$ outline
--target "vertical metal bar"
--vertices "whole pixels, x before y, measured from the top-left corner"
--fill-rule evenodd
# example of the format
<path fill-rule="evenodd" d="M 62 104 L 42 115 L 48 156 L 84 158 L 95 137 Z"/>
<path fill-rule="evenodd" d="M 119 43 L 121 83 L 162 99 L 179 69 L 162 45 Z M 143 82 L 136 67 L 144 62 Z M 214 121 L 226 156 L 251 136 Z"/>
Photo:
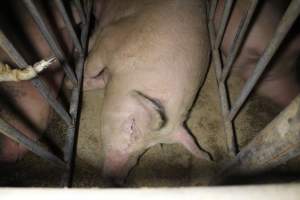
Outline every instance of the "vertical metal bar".
<path fill-rule="evenodd" d="M 224 11 L 223 13 L 221 22 L 217 35 L 214 47 L 217 48 L 219 48 L 225 33 L 227 23 L 228 23 L 231 12 L 232 7 L 234 2 L 233 0 L 226 0 L 226 5 L 225 3 Z"/>
<path fill-rule="evenodd" d="M 238 28 L 237 32 L 230 48 L 230 53 L 226 60 L 221 79 L 221 81 L 225 81 L 226 80 L 233 65 L 239 51 L 244 40 L 248 29 L 252 18 L 253 18 L 259 0 L 252 0 L 250 7 L 247 11 L 246 15 L 244 16 L 239 25 Z"/>
<path fill-rule="evenodd" d="M 213 20 L 217 6 L 218 2 L 218 0 L 211 0 L 211 5 L 209 13 L 209 20 Z"/>
<path fill-rule="evenodd" d="M 0 117 L 0 132 L 13 140 L 18 143 L 21 144 L 29 150 L 35 154 L 43 158 L 44 159 L 49 161 L 57 166 L 61 167 L 62 168 L 66 168 L 66 163 L 65 163 L 59 158 L 40 145 L 30 139 L 23 134 L 18 131 L 18 130 L 11 126 L 6 122 L 2 119 Z"/>
<path fill-rule="evenodd" d="M 78 78 L 78 82 L 79 84 L 74 88 L 72 92 L 71 101 L 70 112 L 73 118 L 75 123 L 73 124 L 77 124 L 78 113 L 80 97 L 80 93 L 82 88 L 83 70 L 84 63 L 86 51 L 87 51 L 88 35 L 89 31 L 91 14 L 93 4 L 93 0 L 89 0 L 87 6 L 88 10 L 87 17 L 87 22 L 83 28 L 82 35 L 81 33 L 81 38 L 83 49 L 83 54 L 81 54 L 77 63 L 76 68 L 76 73 Z M 63 180 L 63 185 L 66 186 L 71 187 L 72 185 L 73 171 L 73 166 L 76 140 L 75 136 L 77 129 L 76 125 L 72 127 L 69 127 L 66 141 L 64 149 L 64 159 L 67 163 L 69 167 L 70 170 L 65 173 L 62 182 Z"/>
<path fill-rule="evenodd" d="M 251 92 L 259 79 L 268 65 L 270 61 L 279 48 L 284 39 L 300 14 L 300 1 L 298 0 L 293 0 L 290 4 L 287 10 L 282 18 L 276 31 L 275 34 L 266 50 L 259 60 L 253 73 L 251 77 L 246 83 L 240 95 L 230 112 L 229 117 L 232 121 L 234 119 L 242 106 L 245 102 Z"/>
<path fill-rule="evenodd" d="M 40 93 L 47 101 L 50 105 L 62 118 L 68 125 L 72 124 L 72 121 L 70 116 L 63 107 L 52 94 L 51 94 L 49 89 L 45 83 L 38 77 L 31 81 L 33 85 L 37 88 Z M 7 54 L 16 64 L 19 68 L 23 68 L 29 65 L 27 63 L 24 59 L 17 51 L 9 41 L 2 31 L 0 29 L 0 45 L 1 47 Z"/>
<path fill-rule="evenodd" d="M 46 24 L 42 18 L 37 8 L 34 4 L 32 0 L 23 0 L 23 1 L 31 14 L 34 20 L 38 26 L 41 32 L 45 38 L 52 50 L 55 55 L 62 65 L 65 72 L 70 80 L 75 84 L 77 84 L 77 80 L 75 75 L 66 59 L 66 57 L 58 44 L 52 31 L 48 28 Z"/>
<path fill-rule="evenodd" d="M 258 134 L 247 146 L 242 149 L 235 159 L 231 161 L 221 169 L 220 173 L 211 181 L 215 184 L 218 184 L 226 179 L 226 177 L 234 175 L 249 175 L 263 172 L 271 169 L 289 160 L 290 159 L 300 155 L 300 95 L 297 96 L 288 107 L 287 107 Z"/>
<path fill-rule="evenodd" d="M 76 8 L 77 7 L 80 17 L 84 25 L 85 23 L 86 25 L 86 17 L 81 4 L 80 0 L 76 0 L 74 1 L 75 3 Z"/>
<path fill-rule="evenodd" d="M 62 16 L 65 23 L 67 29 L 71 37 L 76 48 L 79 52 L 82 52 L 82 48 L 79 40 L 73 27 L 69 17 L 65 8 L 62 0 L 54 0 L 54 1 L 60 12 Z"/>
<path fill-rule="evenodd" d="M 219 91 L 221 108 L 224 121 L 224 129 L 227 147 L 227 151 L 229 155 L 229 156 L 234 157 L 236 154 L 238 150 L 236 139 L 233 126 L 232 121 L 228 119 L 229 108 L 229 104 L 228 99 L 227 90 L 224 82 L 219 82 L 219 78 L 221 75 L 222 69 L 221 56 L 219 51 L 215 48 L 212 53 L 213 57 L 212 57 L 214 62 L 216 77 Z M 209 22 L 209 31 L 211 43 L 212 46 L 214 46 L 215 38 L 215 34 L 213 22 L 211 19 Z"/>

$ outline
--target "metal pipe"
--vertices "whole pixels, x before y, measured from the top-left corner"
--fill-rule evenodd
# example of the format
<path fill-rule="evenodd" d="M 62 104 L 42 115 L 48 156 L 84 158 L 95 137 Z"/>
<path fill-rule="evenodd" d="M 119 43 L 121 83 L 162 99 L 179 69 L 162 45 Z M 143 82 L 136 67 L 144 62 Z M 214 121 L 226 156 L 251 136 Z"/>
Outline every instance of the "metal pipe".
<path fill-rule="evenodd" d="M 33 2 L 32 0 L 23 0 L 24 3 L 27 8 L 35 21 L 44 37 L 48 43 L 48 44 L 57 58 L 60 62 L 63 67 L 64 70 L 69 79 L 76 85 L 77 83 L 77 79 L 69 64 L 66 59 L 66 57 L 63 52 L 61 48 L 58 44 L 53 33 L 47 26 L 40 14 L 37 8 Z"/>
<path fill-rule="evenodd" d="M 227 177 L 234 175 L 248 175 L 260 173 L 271 169 L 299 155 L 300 155 L 300 95 L 295 98 L 291 104 L 287 107 L 254 138 L 247 146 L 243 148 L 234 160 L 225 165 L 216 178 L 214 178 L 213 183 L 220 183 Z"/>
<path fill-rule="evenodd" d="M 31 81 L 34 87 L 36 87 L 42 96 L 46 99 L 49 104 L 60 116 L 68 125 L 72 125 L 72 121 L 70 116 L 66 111 L 64 108 L 50 92 L 49 88 L 48 87 L 44 82 L 43 80 L 38 77 L 36 77 Z M 28 64 L 10 42 L 8 39 L 0 29 L 0 45 L 1 47 L 11 59 L 15 62 L 18 67 L 22 69 L 27 66 L 28 66 Z"/>
<path fill-rule="evenodd" d="M 62 16 L 69 34 L 71 37 L 76 48 L 79 52 L 82 52 L 82 48 L 80 42 L 74 29 L 71 22 L 66 10 L 63 4 L 63 1 L 61 0 L 54 0 L 54 1 L 60 12 Z"/>
<path fill-rule="evenodd" d="M 219 91 L 221 108 L 224 121 L 224 129 L 227 147 L 227 151 L 229 155 L 229 156 L 234 157 L 236 154 L 238 150 L 236 139 L 233 126 L 232 121 L 228 120 L 229 106 L 228 97 L 228 93 L 224 82 L 219 82 L 219 78 L 221 75 L 222 65 L 220 56 L 221 56 L 219 51 L 217 49 L 213 49 L 212 56 L 214 63 L 217 82 Z M 210 20 L 209 23 L 209 33 L 210 37 L 211 45 L 214 46 L 215 39 L 215 35 L 214 26 L 212 20 Z"/>
<path fill-rule="evenodd" d="M 218 49 L 220 46 L 225 33 L 227 23 L 228 23 L 231 12 L 232 7 L 234 2 L 233 0 L 227 0 L 225 5 L 223 13 L 221 22 L 217 35 L 215 42 L 215 45 L 213 47 L 216 49 Z"/>
<path fill-rule="evenodd" d="M 230 48 L 230 53 L 226 60 L 221 79 L 221 82 L 226 81 L 230 71 L 231 70 L 236 58 L 239 51 L 242 45 L 244 40 L 251 21 L 251 20 L 253 17 L 258 4 L 259 0 L 252 0 L 250 7 L 247 11 L 246 15 L 244 16 L 239 25 L 238 28 L 237 32 L 233 41 Z"/>
<path fill-rule="evenodd" d="M 298 0 L 293 0 L 290 4 L 287 10 L 281 20 L 273 38 L 272 39 L 269 45 L 262 56 L 261 56 L 251 77 L 246 83 L 241 93 L 241 94 L 235 103 L 230 112 L 229 117 L 232 121 L 234 119 L 251 92 L 261 76 L 268 65 L 272 58 L 279 48 L 289 31 L 300 14 L 300 1 Z"/>
<path fill-rule="evenodd" d="M 18 143 L 23 145 L 26 148 L 35 154 L 46 160 L 47 160 L 59 167 L 64 169 L 66 168 L 66 164 L 65 162 L 43 147 L 30 139 L 28 137 L 21 133 L 15 128 L 11 126 L 6 122 L 2 119 L 0 117 L 0 132 L 13 140 Z"/>
<path fill-rule="evenodd" d="M 87 5 L 88 11 L 87 18 L 87 22 L 83 28 L 81 36 L 81 38 L 83 49 L 83 54 L 80 56 L 78 61 L 76 65 L 76 72 L 78 79 L 78 83 L 77 87 L 74 88 L 72 92 L 71 99 L 70 112 L 73 118 L 74 122 L 74 124 L 77 124 L 78 118 L 78 113 L 80 97 L 81 92 L 82 88 L 83 73 L 84 67 L 85 55 L 87 51 L 88 38 L 90 23 L 93 2 L 94 1 L 90 0 Z M 73 166 L 75 150 L 76 142 L 76 135 L 75 135 L 78 127 L 74 126 L 73 127 L 69 127 L 65 145 L 64 148 L 64 160 L 66 161 L 68 165 L 70 170 L 65 173 L 63 178 L 62 183 L 65 186 L 71 187 L 72 185 L 73 171 Z"/>

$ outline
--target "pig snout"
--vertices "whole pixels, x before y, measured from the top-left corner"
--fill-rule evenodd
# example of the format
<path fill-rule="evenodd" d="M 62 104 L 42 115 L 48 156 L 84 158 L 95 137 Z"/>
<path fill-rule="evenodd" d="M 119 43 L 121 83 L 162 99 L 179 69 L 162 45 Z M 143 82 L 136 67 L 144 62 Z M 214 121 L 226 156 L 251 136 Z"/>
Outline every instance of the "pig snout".
<path fill-rule="evenodd" d="M 138 158 L 138 156 L 133 156 L 128 154 L 124 152 L 114 151 L 110 151 L 105 157 L 103 162 L 102 171 L 102 176 L 104 180 L 108 182 L 114 186 L 121 186 L 125 184 L 126 180 L 127 177 L 131 169 L 136 165 Z"/>

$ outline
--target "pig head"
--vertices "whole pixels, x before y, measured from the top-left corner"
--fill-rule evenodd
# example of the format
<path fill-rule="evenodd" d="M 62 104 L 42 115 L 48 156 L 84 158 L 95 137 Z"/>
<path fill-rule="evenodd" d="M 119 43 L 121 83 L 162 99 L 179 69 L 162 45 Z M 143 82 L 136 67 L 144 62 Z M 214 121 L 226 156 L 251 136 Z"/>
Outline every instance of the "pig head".
<path fill-rule="evenodd" d="M 84 78 L 84 89 L 105 88 L 105 94 L 100 122 L 101 126 L 102 151 L 103 159 L 103 176 L 112 179 L 118 183 L 122 182 L 132 167 L 137 163 L 140 156 L 150 147 L 157 144 L 181 143 L 197 158 L 210 160 L 209 154 L 199 148 L 197 143 L 184 125 L 193 102 L 206 74 L 210 49 L 209 44 L 205 14 L 205 1 L 191 0 L 187 1 L 159 0 L 120 1 L 116 0 L 106 4 L 108 11 L 104 9 L 98 28 L 91 40 L 91 48 L 86 62 Z"/>

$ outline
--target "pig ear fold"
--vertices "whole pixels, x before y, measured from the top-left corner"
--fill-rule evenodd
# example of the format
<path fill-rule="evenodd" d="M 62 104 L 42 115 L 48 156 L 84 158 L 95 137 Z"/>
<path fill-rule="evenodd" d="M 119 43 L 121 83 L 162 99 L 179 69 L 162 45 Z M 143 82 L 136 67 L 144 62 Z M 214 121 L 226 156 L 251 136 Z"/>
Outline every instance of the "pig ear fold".
<path fill-rule="evenodd" d="M 177 143 L 181 144 L 191 153 L 196 157 L 200 159 L 203 159 L 211 161 L 212 159 L 209 153 L 201 149 L 200 148 L 195 139 L 188 131 L 187 129 L 182 126 L 173 134 L 171 134 L 171 138 L 168 138 L 175 143 Z"/>
<path fill-rule="evenodd" d="M 132 95 L 137 99 L 140 104 L 146 109 L 149 114 L 150 114 L 151 118 L 150 126 L 153 131 L 161 129 L 166 123 L 167 120 L 165 110 L 163 106 L 159 100 L 152 98 L 138 91 L 134 91 Z"/>

